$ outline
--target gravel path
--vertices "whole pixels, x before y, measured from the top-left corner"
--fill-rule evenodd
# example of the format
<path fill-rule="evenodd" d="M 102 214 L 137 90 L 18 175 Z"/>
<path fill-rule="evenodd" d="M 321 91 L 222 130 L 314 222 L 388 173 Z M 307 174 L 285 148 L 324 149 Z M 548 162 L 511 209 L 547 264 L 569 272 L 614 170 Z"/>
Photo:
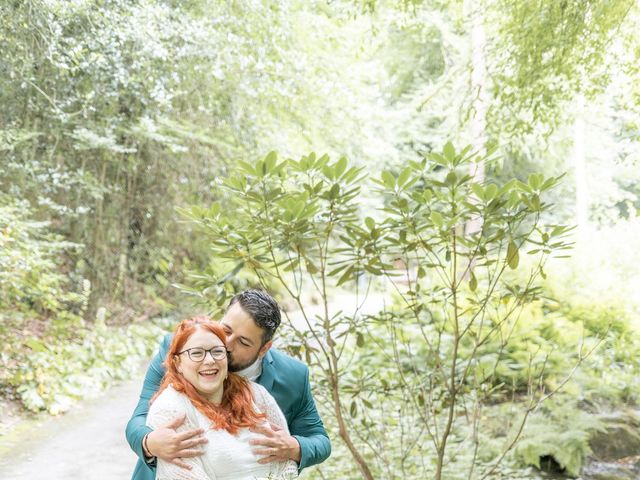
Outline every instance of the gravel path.
<path fill-rule="evenodd" d="M 125 480 L 130 478 L 137 458 L 125 440 L 124 432 L 126 424 L 136 404 L 142 384 L 143 373 L 138 378 L 123 383 L 111 389 L 98 398 L 84 401 L 73 407 L 71 411 L 62 416 L 44 418 L 21 427 L 19 432 L 0 438 L 0 443 L 4 443 L 0 460 L 0 480 L 15 480 L 43 478 L 50 480 L 80 479 L 85 480 Z"/>

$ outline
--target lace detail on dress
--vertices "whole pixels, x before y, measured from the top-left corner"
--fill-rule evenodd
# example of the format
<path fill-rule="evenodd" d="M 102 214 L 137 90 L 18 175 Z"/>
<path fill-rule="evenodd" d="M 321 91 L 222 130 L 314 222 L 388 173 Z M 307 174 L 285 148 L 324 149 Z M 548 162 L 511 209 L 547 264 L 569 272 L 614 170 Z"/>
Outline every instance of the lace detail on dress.
<path fill-rule="evenodd" d="M 288 480 L 297 478 L 298 474 L 297 464 L 293 461 L 281 462 L 274 462 L 264 465 L 256 463 L 260 457 L 253 453 L 249 440 L 259 435 L 246 428 L 241 429 L 235 436 L 224 430 L 211 429 L 212 424 L 210 420 L 197 410 L 185 395 L 179 393 L 170 386 L 159 395 L 151 406 L 147 419 L 147 425 L 155 429 L 186 413 L 185 422 L 176 430 L 180 432 L 200 428 L 205 429 L 208 443 L 203 446 L 204 454 L 198 457 L 181 459 L 192 467 L 191 471 L 158 459 L 156 480 Z M 275 400 L 263 387 L 252 382 L 251 385 L 256 408 L 267 415 L 266 421 L 288 432 L 286 420 Z"/>
<path fill-rule="evenodd" d="M 288 427 L 283 413 L 272 395 L 262 386 L 253 382 L 251 384 L 254 398 L 254 402 L 258 410 L 267 415 L 267 422 L 289 433 Z M 285 462 L 274 462 L 270 464 L 271 468 L 270 476 L 265 478 L 281 480 L 286 480 L 298 478 L 298 466 L 294 461 L 290 460 Z"/>
<path fill-rule="evenodd" d="M 147 425 L 154 429 L 158 428 L 179 417 L 186 414 L 185 422 L 176 429 L 177 433 L 199 428 L 190 411 L 194 408 L 187 398 L 169 386 L 156 399 L 151 405 L 147 418 Z M 182 460 L 193 468 L 188 470 L 171 463 L 158 459 L 157 463 L 156 480 L 216 480 L 215 473 L 206 471 L 203 464 L 202 457 L 182 458 Z"/>

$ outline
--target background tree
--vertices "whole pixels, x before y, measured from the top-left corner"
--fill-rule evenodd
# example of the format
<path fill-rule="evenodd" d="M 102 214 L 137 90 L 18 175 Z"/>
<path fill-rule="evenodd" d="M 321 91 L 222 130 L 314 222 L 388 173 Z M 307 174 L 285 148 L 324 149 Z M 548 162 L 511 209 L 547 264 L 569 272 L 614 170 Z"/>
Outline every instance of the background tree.
<path fill-rule="evenodd" d="M 75 400 L 135 371 L 135 363 L 155 347 L 159 311 L 177 316 L 203 307 L 189 302 L 206 300 L 217 309 L 234 290 L 262 282 L 283 299 L 299 332 L 310 328 L 293 310 L 300 303 L 317 335 L 291 336 L 292 352 L 314 361 L 313 375 L 328 379 L 316 392 L 333 437 L 343 436 L 330 460 L 309 474 L 314 478 L 338 478 L 434 476 L 439 462 L 442 475 L 485 475 L 506 450 L 518 423 L 506 422 L 560 384 L 579 359 L 581 338 L 587 351 L 603 336 L 605 345 L 578 369 L 563 393 L 531 412 L 520 442 L 491 475 L 531 480 L 545 463 L 577 473 L 589 455 L 589 442 L 612 409 L 616 414 L 639 401 L 637 320 L 640 309 L 637 264 L 639 115 L 638 3 L 630 1 L 346 1 L 216 2 L 25 0 L 0 4 L 0 97 L 4 106 L 0 119 L 0 425 L 6 399 L 33 410 L 64 411 Z M 572 261 L 546 263 L 532 302 L 519 289 L 506 295 L 481 325 L 499 325 L 504 311 L 522 294 L 519 320 L 476 349 L 477 337 L 458 335 L 458 359 L 476 357 L 466 374 L 456 371 L 456 383 L 446 381 L 453 357 L 455 308 L 443 292 L 455 285 L 466 309 L 457 317 L 466 322 L 488 280 L 471 249 L 493 226 L 460 221 L 454 230 L 444 227 L 451 212 L 434 192 L 476 184 L 458 212 L 481 214 L 489 195 L 498 200 L 507 184 L 530 211 L 538 172 L 568 179 L 544 193 L 539 222 L 555 225 L 579 223 L 588 234 L 579 237 Z M 245 231 L 261 253 L 265 231 L 278 241 L 271 246 L 301 245 L 298 268 L 283 274 L 291 293 L 277 280 L 268 255 L 255 265 L 211 255 L 209 240 L 175 210 L 194 203 L 200 219 L 232 211 L 243 184 L 219 186 L 240 169 L 249 177 L 260 177 L 274 197 L 292 200 L 268 205 L 280 230 Z M 435 246 L 463 242 L 457 265 L 472 260 L 457 283 L 435 274 L 456 257 L 450 248 L 428 254 L 416 239 L 393 237 L 408 226 L 398 220 L 407 207 Z M 442 147 L 450 140 L 499 154 L 497 161 L 460 163 L 450 184 L 446 180 L 454 154 Z M 273 149 L 292 159 L 315 149 L 350 162 L 321 159 L 270 165 L 263 180 L 252 161 Z M 506 269 L 503 285 L 525 285 L 529 257 L 519 248 L 517 270 Z M 456 407 L 449 436 L 443 437 L 452 391 L 465 408 Z M 326 276 L 327 309 L 311 279 L 317 279 Z M 502 266 L 510 244 L 504 236 L 502 251 L 486 250 Z M 410 290 L 427 306 L 411 317 Z M 347 177 L 351 167 L 384 185 Z M 391 354 L 377 341 L 387 335 L 397 340 Z M 440 341 L 425 348 L 421 327 Z M 463 164 L 482 176 L 467 180 Z M 473 322 L 466 334 L 483 334 L 479 324 Z M 295 264 L 296 251 L 279 260 Z M 254 204 L 266 192 L 255 187 Z"/>
<path fill-rule="evenodd" d="M 362 171 L 342 158 L 336 162 L 312 154 L 297 160 L 280 161 L 272 154 L 253 164 L 241 162 L 238 172 L 224 182 L 225 201 L 235 207 L 226 210 L 216 203 L 207 209 L 195 207 L 187 214 L 200 226 L 210 242 L 212 256 L 229 261 L 229 274 L 217 284 L 246 269 L 266 288 L 280 287 L 300 311 L 301 321 L 288 320 L 295 339 L 291 349 L 322 372 L 341 438 L 365 478 L 392 478 L 417 475 L 451 479 L 455 471 L 468 471 L 469 478 L 474 478 L 475 456 L 466 465 L 456 462 L 450 438 L 460 430 L 460 417 L 465 414 L 475 433 L 471 441 L 477 452 L 481 406 L 505 395 L 499 384 L 489 386 L 506 359 L 500 352 L 509 349 L 522 307 L 537 298 L 536 277 L 543 274 L 546 257 L 569 246 L 562 239 L 568 229 L 560 225 L 543 226 L 540 216 L 551 207 L 540 199 L 558 180 L 533 174 L 527 184 L 515 181 L 502 185 L 479 183 L 469 174 L 471 163 L 484 161 L 465 149 L 457 154 L 449 143 L 442 153 L 434 153 L 421 162 L 411 162 L 397 178 L 385 170 L 380 178 L 381 219 L 363 218 L 357 202 L 363 183 Z M 536 386 L 546 375 L 534 354 L 526 371 L 528 399 L 521 421 L 496 463 L 515 445 L 527 417 L 549 393 Z M 399 302 L 368 318 L 357 313 L 366 295 L 385 295 L 371 287 L 377 276 L 390 282 Z M 505 273 L 517 269 L 525 252 L 538 257 L 530 271 L 517 281 Z M 436 454 L 435 470 L 410 458 L 432 444 Z M 385 394 L 407 403 L 399 416 L 385 417 Z M 355 295 L 337 305 L 331 300 L 332 290 L 341 285 L 353 290 Z M 382 370 L 362 369 L 371 358 L 368 349 L 380 351 Z M 311 289 L 319 300 L 320 310 L 314 316 L 304 296 Z M 480 217 L 481 229 L 468 235 L 464 225 Z M 488 345 L 499 351 L 488 364 L 483 354 Z M 399 448 L 388 445 L 388 434 L 397 438 L 401 428 Z M 495 464 L 482 470 L 478 478 L 488 478 L 495 469 Z M 363 275 L 370 276 L 365 291 L 358 290 Z M 364 411 L 361 422 L 356 420 L 358 410 Z M 398 260 L 404 269 L 397 271 Z"/>

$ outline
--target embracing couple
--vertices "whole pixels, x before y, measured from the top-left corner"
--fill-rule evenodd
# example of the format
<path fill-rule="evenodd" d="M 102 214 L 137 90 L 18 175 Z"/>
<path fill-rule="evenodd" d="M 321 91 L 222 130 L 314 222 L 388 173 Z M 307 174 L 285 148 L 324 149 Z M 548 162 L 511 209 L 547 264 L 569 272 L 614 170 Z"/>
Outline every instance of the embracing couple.
<path fill-rule="evenodd" d="M 311 394 L 308 366 L 271 347 L 273 336 L 281 320 L 279 307 L 270 295 L 260 290 L 247 290 L 233 297 L 223 318 L 219 323 L 202 316 L 183 320 L 171 335 L 167 335 L 148 369 L 138 404 L 126 428 L 127 440 L 139 458 L 131 480 L 242 480 L 295 478 L 301 469 L 322 462 L 330 455 L 331 445 Z"/>

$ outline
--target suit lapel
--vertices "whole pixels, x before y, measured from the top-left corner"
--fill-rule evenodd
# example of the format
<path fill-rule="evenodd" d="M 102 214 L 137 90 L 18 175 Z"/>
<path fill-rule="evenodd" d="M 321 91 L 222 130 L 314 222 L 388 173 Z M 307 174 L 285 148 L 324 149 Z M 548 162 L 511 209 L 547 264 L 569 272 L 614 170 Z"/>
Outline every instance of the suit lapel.
<path fill-rule="evenodd" d="M 263 358 L 262 365 L 262 372 L 259 378 L 257 383 L 263 386 L 268 391 L 271 393 L 275 378 L 275 369 L 273 365 L 273 358 L 269 349 Z"/>

